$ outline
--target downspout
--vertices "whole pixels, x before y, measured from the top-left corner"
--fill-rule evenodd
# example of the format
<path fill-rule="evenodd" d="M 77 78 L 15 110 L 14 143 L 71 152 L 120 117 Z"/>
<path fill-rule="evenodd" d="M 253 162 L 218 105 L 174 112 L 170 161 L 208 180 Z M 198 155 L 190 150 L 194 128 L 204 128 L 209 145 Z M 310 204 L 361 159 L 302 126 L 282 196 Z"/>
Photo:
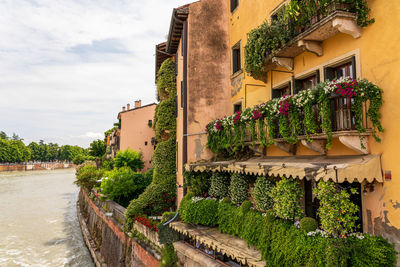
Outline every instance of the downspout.
<path fill-rule="evenodd" d="M 187 70 L 188 66 L 188 50 L 187 52 L 188 44 L 187 38 L 188 36 L 188 25 L 187 21 L 184 22 L 183 33 L 183 82 L 184 98 L 183 119 L 183 148 L 182 146 L 183 151 L 182 160 L 182 176 L 184 172 L 184 166 L 187 162 L 187 124 L 188 100 L 188 96 L 187 98 L 188 92 L 188 83 L 187 78 L 188 74 Z M 184 177 L 183 179 L 183 185 L 184 183 Z M 184 194 L 185 196 L 185 192 L 183 192 Z"/>

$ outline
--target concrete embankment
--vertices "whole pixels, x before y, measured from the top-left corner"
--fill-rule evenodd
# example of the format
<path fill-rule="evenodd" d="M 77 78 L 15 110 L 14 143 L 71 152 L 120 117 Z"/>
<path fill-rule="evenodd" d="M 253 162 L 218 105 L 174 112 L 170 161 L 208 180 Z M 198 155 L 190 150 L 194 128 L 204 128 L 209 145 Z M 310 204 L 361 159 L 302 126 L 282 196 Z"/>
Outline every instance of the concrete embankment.
<path fill-rule="evenodd" d="M 86 244 L 90 251 L 96 266 L 143 266 L 155 267 L 160 265 L 160 255 L 150 247 L 136 239 L 130 237 L 123 232 L 123 226 L 121 223 L 123 220 L 123 214 L 125 209 L 113 201 L 101 202 L 96 199 L 91 199 L 86 191 L 80 190 L 77 206 L 78 217 Z"/>
<path fill-rule="evenodd" d="M 21 171 L 40 170 L 47 170 L 62 169 L 75 167 L 75 165 L 71 163 L 57 162 L 42 162 L 38 163 L 31 163 L 11 164 L 0 164 L 0 172 L 17 171 Z"/>

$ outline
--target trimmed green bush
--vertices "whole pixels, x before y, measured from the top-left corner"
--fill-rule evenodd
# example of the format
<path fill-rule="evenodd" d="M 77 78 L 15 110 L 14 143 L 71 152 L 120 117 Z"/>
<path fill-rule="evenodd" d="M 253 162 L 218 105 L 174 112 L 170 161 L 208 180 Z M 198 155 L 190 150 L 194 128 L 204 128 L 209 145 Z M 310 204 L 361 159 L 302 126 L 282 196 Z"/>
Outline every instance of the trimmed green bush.
<path fill-rule="evenodd" d="M 108 173 L 108 179 L 104 179 L 101 184 L 102 192 L 110 199 L 116 202 L 125 207 L 127 207 L 130 201 L 137 198 L 151 182 L 148 176 L 147 177 L 142 173 L 135 173 L 131 168 L 127 167 L 121 167 L 123 168 L 113 170 Z"/>
<path fill-rule="evenodd" d="M 102 170 L 97 170 L 95 166 L 89 164 L 83 166 L 79 168 L 78 169 L 76 173 L 76 179 L 74 182 L 77 186 L 83 187 L 90 191 L 94 186 L 98 186 L 100 183 L 96 181 L 100 179 L 103 177 L 103 173 L 104 174 Z"/>
<path fill-rule="evenodd" d="M 247 213 L 251 209 L 253 205 L 249 200 L 245 200 L 241 205 L 241 210 L 243 213 Z"/>
<path fill-rule="evenodd" d="M 157 105 L 155 113 L 155 116 L 154 127 L 155 136 L 158 141 L 164 141 L 170 137 L 174 137 L 176 134 L 176 123 L 175 108 L 176 104 L 175 102 L 175 98 L 168 98 Z"/>
<path fill-rule="evenodd" d="M 211 184 L 211 174 L 207 172 L 186 172 L 184 173 L 185 181 L 186 185 L 188 186 L 190 191 L 196 196 L 206 196 L 210 188 Z"/>
<path fill-rule="evenodd" d="M 172 219 L 176 214 L 176 212 L 164 212 L 162 216 L 161 222 L 158 225 L 158 230 L 159 242 L 162 244 L 169 244 L 173 242 L 175 242 L 179 240 L 179 234 L 167 225 L 165 227 L 164 224 L 165 223 Z"/>
<path fill-rule="evenodd" d="M 271 196 L 274 201 L 273 210 L 276 216 L 282 218 L 282 219 L 293 220 L 296 218 L 301 217 L 303 213 L 301 206 L 300 199 L 304 194 L 302 189 L 298 183 L 294 180 L 290 178 L 282 177 L 282 179 L 276 183 L 276 186 L 272 188 L 271 192 Z"/>
<path fill-rule="evenodd" d="M 237 204 L 242 204 L 243 202 L 249 198 L 249 186 L 247 177 L 244 175 L 236 173 L 233 173 L 231 177 L 231 182 L 229 188 L 229 193 L 232 200 L 232 203 Z"/>
<path fill-rule="evenodd" d="M 318 227 L 318 222 L 313 218 L 309 217 L 305 217 L 300 220 L 300 229 L 301 229 L 307 232 L 315 231 Z"/>
<path fill-rule="evenodd" d="M 158 183 L 163 181 L 168 178 L 165 177 L 171 177 L 170 180 L 176 178 L 176 168 L 175 164 L 176 164 L 175 160 L 176 156 L 176 145 L 175 140 L 176 139 L 172 138 L 167 141 L 162 142 L 157 144 L 155 151 L 153 153 L 152 162 L 152 166 L 154 170 L 153 179 L 154 183 Z"/>
<path fill-rule="evenodd" d="M 229 174 L 217 172 L 216 172 L 212 174 L 211 179 L 211 185 L 209 191 L 209 195 L 218 198 L 222 198 L 227 197 L 229 193 L 229 189 L 230 179 Z"/>
<path fill-rule="evenodd" d="M 261 211 L 266 211 L 272 208 L 274 203 L 273 200 L 270 195 L 271 191 L 274 186 L 274 183 L 266 178 L 266 177 L 261 176 L 259 177 L 258 177 L 255 183 L 254 187 L 252 191 L 252 196 L 254 200 L 257 209 Z"/>
<path fill-rule="evenodd" d="M 180 213 L 182 220 L 187 223 L 198 224 L 209 226 L 213 226 L 217 225 L 217 221 L 218 203 L 215 199 L 206 199 L 198 197 L 194 197 L 191 199 L 185 199 L 183 207 L 179 209 L 183 212 Z"/>

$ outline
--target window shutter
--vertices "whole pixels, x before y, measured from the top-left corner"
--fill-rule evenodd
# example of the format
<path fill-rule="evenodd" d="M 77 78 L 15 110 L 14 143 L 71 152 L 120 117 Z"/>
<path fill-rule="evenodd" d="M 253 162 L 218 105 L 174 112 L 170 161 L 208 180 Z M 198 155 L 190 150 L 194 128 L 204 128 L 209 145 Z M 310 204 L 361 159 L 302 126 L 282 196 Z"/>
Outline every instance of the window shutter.
<path fill-rule="evenodd" d="M 288 83 L 289 90 L 291 95 L 292 89 L 291 91 L 292 87 L 292 83 L 290 80 Z"/>
<path fill-rule="evenodd" d="M 231 0 L 230 3 L 230 11 L 233 12 L 236 6 L 236 4 L 235 6 L 236 0 Z"/>
<path fill-rule="evenodd" d="M 184 106 L 184 84 L 182 79 L 181 84 L 181 108 L 185 107 Z"/>
<path fill-rule="evenodd" d="M 356 60 L 354 55 L 351 60 L 352 66 L 352 78 L 355 79 L 357 78 L 356 71 Z"/>
<path fill-rule="evenodd" d="M 232 67 L 233 68 L 232 70 L 234 74 L 238 69 L 237 63 L 238 63 L 237 53 L 235 49 L 233 49 L 232 52 L 232 65 L 233 63 Z"/>
<path fill-rule="evenodd" d="M 334 69 L 330 67 L 324 67 L 324 77 L 325 81 L 329 80 L 333 80 L 335 78 Z"/>
<path fill-rule="evenodd" d="M 320 83 L 320 70 L 318 70 L 320 69 L 316 70 L 316 82 L 317 84 Z"/>
<path fill-rule="evenodd" d="M 275 89 L 272 89 L 272 99 L 276 98 L 280 98 L 280 91 Z"/>
<path fill-rule="evenodd" d="M 302 87 L 301 89 L 302 84 L 301 86 L 301 81 L 299 80 L 293 79 L 293 94 L 297 94 L 300 90 L 301 92 Z"/>

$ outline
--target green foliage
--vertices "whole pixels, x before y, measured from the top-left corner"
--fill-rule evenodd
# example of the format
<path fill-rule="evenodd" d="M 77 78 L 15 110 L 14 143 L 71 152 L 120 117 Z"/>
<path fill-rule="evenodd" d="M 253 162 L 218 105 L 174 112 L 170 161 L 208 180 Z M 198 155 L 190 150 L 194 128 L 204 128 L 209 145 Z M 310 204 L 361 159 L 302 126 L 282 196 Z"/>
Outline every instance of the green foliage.
<path fill-rule="evenodd" d="M 314 218 L 310 217 L 305 217 L 300 220 L 300 229 L 301 229 L 307 232 L 315 231 L 318 227 L 318 223 Z"/>
<path fill-rule="evenodd" d="M 166 244 L 162 246 L 161 251 L 161 259 L 160 266 L 165 267 L 175 267 L 179 265 L 177 265 L 178 259 L 178 257 L 176 253 L 172 244 Z"/>
<path fill-rule="evenodd" d="M 110 199 L 116 202 L 125 207 L 127 207 L 130 201 L 137 198 L 152 181 L 142 173 L 137 173 L 133 172 L 131 168 L 127 167 L 121 167 L 123 168 L 116 169 L 108 173 L 108 178 L 103 180 L 101 184 L 102 192 Z"/>
<path fill-rule="evenodd" d="M 272 188 L 271 192 L 271 196 L 274 201 L 273 210 L 276 216 L 284 219 L 293 220 L 297 218 L 302 216 L 303 212 L 301 208 L 300 200 L 304 193 L 302 189 L 298 183 L 294 180 L 290 178 L 282 177 L 282 179 L 276 183 L 276 186 Z"/>
<path fill-rule="evenodd" d="M 168 140 L 157 144 L 155 151 L 153 153 L 152 161 L 152 165 L 154 169 L 154 182 L 158 183 L 162 181 L 168 177 L 176 177 L 176 142 L 174 138 L 171 138 Z"/>
<path fill-rule="evenodd" d="M 158 100 L 165 100 L 165 99 L 174 97 L 176 94 L 176 84 L 175 65 L 174 61 L 170 58 L 163 62 L 159 70 L 159 72 L 157 78 L 157 96 Z"/>
<path fill-rule="evenodd" d="M 83 163 L 84 163 L 85 159 L 85 156 L 81 154 L 80 154 L 76 156 L 75 156 L 72 161 L 75 165 L 79 165 Z"/>
<path fill-rule="evenodd" d="M 338 237 L 346 236 L 350 233 L 355 231 L 357 227 L 356 222 L 358 218 L 356 214 L 360 208 L 350 200 L 350 195 L 357 193 L 355 189 L 351 189 L 350 193 L 343 189 L 340 189 L 338 185 L 331 181 L 326 182 L 324 181 L 320 181 L 315 189 L 313 193 L 316 195 L 320 202 L 320 206 L 318 210 L 318 214 L 321 222 L 321 228 L 331 235 Z"/>
<path fill-rule="evenodd" d="M 246 200 L 249 198 L 249 190 L 248 177 L 244 175 L 236 173 L 233 173 L 231 177 L 231 182 L 229 188 L 229 194 L 231 198 L 233 204 L 241 204 Z"/>
<path fill-rule="evenodd" d="M 311 26 L 310 20 L 318 14 L 323 16 L 327 16 L 334 11 L 333 4 L 338 3 L 344 3 L 349 5 L 349 11 L 354 12 L 357 16 L 357 22 L 360 27 L 365 27 L 374 22 L 374 19 L 369 19 L 369 8 L 366 1 L 362 0 L 315 0 L 309 1 L 297 0 L 293 0 L 276 14 L 277 18 L 269 23 L 266 21 L 262 24 L 249 32 L 247 43 L 245 47 L 245 68 L 246 72 L 255 77 L 260 77 L 264 72 L 263 67 L 267 58 L 271 58 L 274 52 L 287 45 L 300 33 Z"/>
<path fill-rule="evenodd" d="M 242 212 L 245 213 L 247 213 L 253 206 L 253 205 L 249 200 L 245 200 L 241 205 L 240 207 Z"/>
<path fill-rule="evenodd" d="M 76 179 L 74 183 L 81 187 L 83 187 L 90 191 L 93 187 L 99 185 L 100 183 L 96 181 L 100 179 L 103 177 L 103 173 L 104 174 L 102 170 L 97 170 L 95 166 L 91 165 L 85 165 L 77 169 L 76 175 Z"/>
<path fill-rule="evenodd" d="M 142 158 L 143 157 L 141 152 L 136 151 L 129 149 L 127 149 L 123 151 L 118 151 L 114 159 L 114 166 L 118 168 L 124 167 L 125 166 L 130 167 L 133 171 L 137 171 L 143 169 L 144 165 Z"/>
<path fill-rule="evenodd" d="M 218 225 L 220 232 L 237 236 L 245 240 L 247 244 L 256 246 L 261 252 L 263 258 L 268 266 L 361 266 L 394 266 L 396 261 L 396 253 L 393 246 L 381 237 L 362 235 L 358 237 L 351 237 L 346 239 L 325 237 L 320 234 L 308 235 L 302 230 L 297 228 L 291 222 L 273 217 L 269 212 L 263 216 L 260 212 L 253 211 L 243 212 L 243 209 L 228 203 L 220 202 L 218 208 Z"/>
<path fill-rule="evenodd" d="M 176 212 L 163 212 L 161 221 L 158 226 L 158 232 L 159 242 L 162 244 L 169 244 L 173 242 L 175 242 L 179 240 L 179 234 L 167 225 L 165 227 L 164 224 L 165 223 L 172 219 L 176 214 Z"/>
<path fill-rule="evenodd" d="M 273 206 L 273 200 L 270 195 L 271 189 L 272 189 L 274 185 L 275 184 L 266 178 L 266 177 L 262 176 L 258 177 L 255 183 L 254 187 L 252 191 L 252 196 L 254 200 L 257 209 L 261 211 L 266 211 L 272 208 Z"/>
<path fill-rule="evenodd" d="M 206 196 L 209 189 L 211 185 L 210 173 L 206 172 L 185 172 L 184 174 L 184 178 L 186 185 L 187 186 L 188 186 L 190 191 L 196 196 Z"/>
<path fill-rule="evenodd" d="M 0 139 L 0 163 L 13 163 L 24 162 L 28 161 L 31 157 L 31 153 L 28 147 L 26 147 L 24 143 L 20 140 L 16 140 Z"/>
<path fill-rule="evenodd" d="M 210 188 L 208 193 L 212 196 L 218 198 L 222 198 L 227 197 L 229 193 L 228 189 L 229 190 L 230 179 L 229 174 L 216 172 L 212 174 L 211 179 L 211 183 Z"/>
<path fill-rule="evenodd" d="M 391 244 L 383 238 L 379 236 L 372 236 L 368 234 L 364 234 L 359 236 L 353 236 L 347 239 L 347 244 L 350 249 L 351 258 L 349 258 L 349 265 L 352 266 L 362 267 L 367 266 L 387 266 L 387 267 L 396 265 L 396 252 L 393 244 Z"/>
<path fill-rule="evenodd" d="M 114 163 L 113 159 L 105 159 L 101 161 L 101 168 L 105 170 L 110 171 L 114 168 Z"/>
<path fill-rule="evenodd" d="M 96 140 L 91 143 L 90 144 L 89 151 L 89 155 L 94 157 L 101 158 L 106 152 L 106 143 L 102 140 Z"/>
<path fill-rule="evenodd" d="M 154 169 L 152 182 L 139 197 L 130 203 L 125 214 L 125 219 L 124 231 L 130 231 L 132 228 L 133 220 L 135 215 L 161 215 L 164 211 L 173 210 L 176 208 L 175 200 L 176 196 L 176 169 L 175 165 L 176 159 L 176 129 L 175 106 L 176 85 L 174 69 L 174 63 L 171 59 L 167 59 L 163 63 L 160 68 L 157 78 L 157 89 L 158 95 L 161 101 L 157 106 L 153 122 L 153 126 L 155 130 L 158 143 L 153 154 L 152 163 Z"/>
<path fill-rule="evenodd" d="M 175 102 L 175 98 L 168 98 L 157 105 L 155 112 L 154 123 L 154 128 L 156 140 L 160 142 L 171 137 L 175 137 L 176 133 L 176 123 L 175 108 L 176 104 Z"/>
<path fill-rule="evenodd" d="M 180 206 L 180 214 L 183 221 L 187 223 L 198 224 L 209 226 L 215 226 L 217 223 L 218 200 L 217 202 L 215 199 L 207 199 L 199 197 L 193 197 L 190 199 L 186 198 L 183 202 L 184 202 L 182 209 Z"/>

